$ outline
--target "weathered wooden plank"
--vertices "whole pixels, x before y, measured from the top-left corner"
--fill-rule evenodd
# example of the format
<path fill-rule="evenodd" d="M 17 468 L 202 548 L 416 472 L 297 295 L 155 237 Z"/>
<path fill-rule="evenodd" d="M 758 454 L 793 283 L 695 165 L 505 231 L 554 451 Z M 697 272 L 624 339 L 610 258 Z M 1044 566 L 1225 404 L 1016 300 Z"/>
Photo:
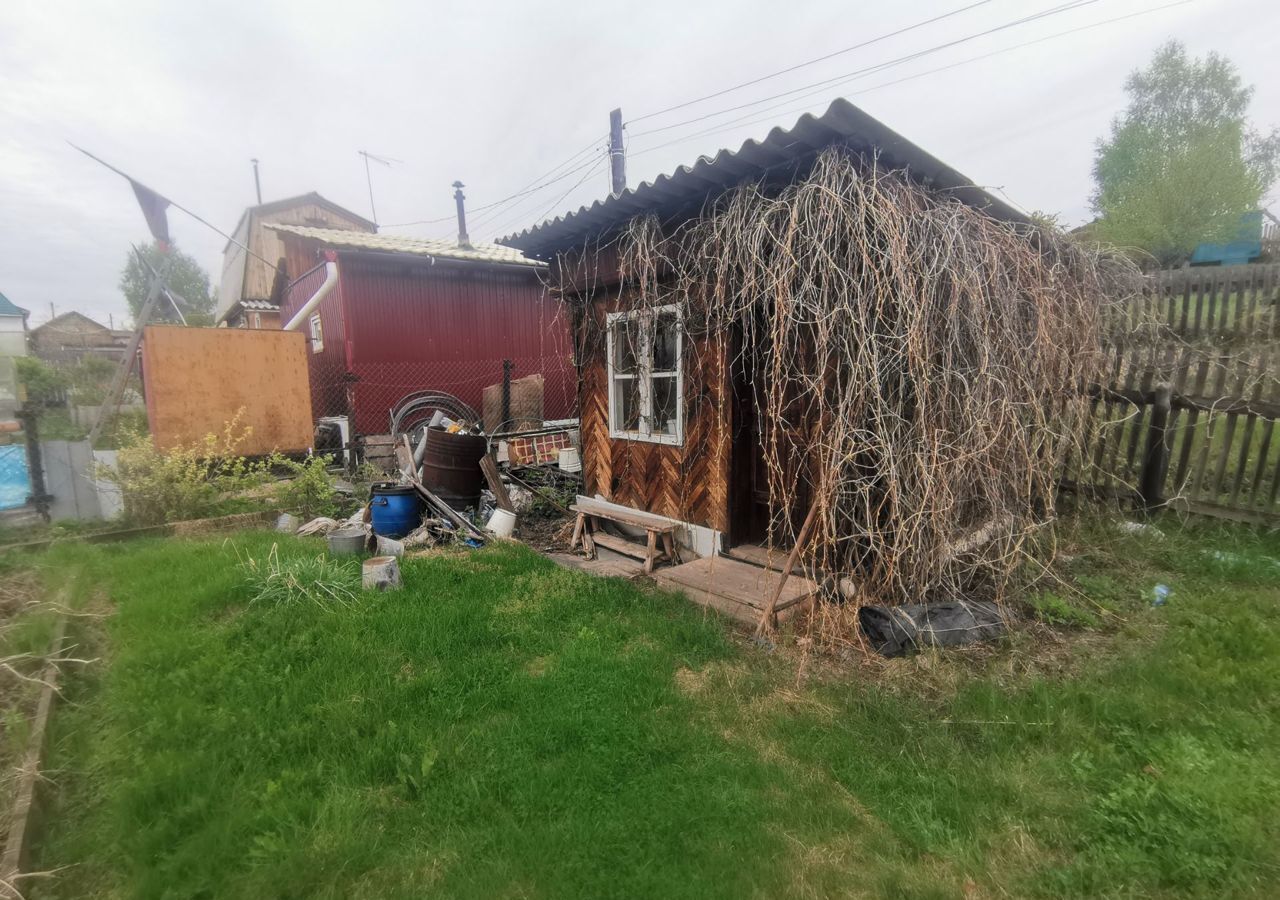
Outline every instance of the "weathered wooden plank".
<path fill-rule="evenodd" d="M 1247 273 L 1239 278 L 1236 283 L 1236 290 L 1234 294 L 1233 325 L 1233 332 L 1237 335 L 1244 335 L 1246 331 L 1245 325 L 1246 321 L 1245 314 L 1247 307 L 1249 293 L 1254 279 L 1252 273 Z"/>
<path fill-rule="evenodd" d="M 579 512 L 648 530 L 669 531 L 677 527 L 669 520 L 661 516 L 638 510 L 621 510 L 608 504 L 597 501 L 592 498 L 580 496 L 570 508 L 572 512 Z"/>
<path fill-rule="evenodd" d="M 1207 501 L 1178 498 L 1168 503 L 1172 510 L 1187 512 L 1244 523 L 1274 526 L 1280 521 L 1280 517 L 1262 511 L 1229 507 Z"/>
<path fill-rule="evenodd" d="M 1132 481 L 1126 477 L 1121 477 L 1117 469 L 1117 460 L 1128 429 L 1133 426 L 1133 415 L 1140 415 L 1141 407 L 1126 401 L 1109 406 L 1109 427 L 1114 433 L 1109 443 L 1110 449 L 1103 475 L 1103 487 L 1110 488 L 1114 479 L 1127 486 L 1131 485 Z M 1139 366 L 1139 356 L 1141 348 L 1134 344 L 1126 355 L 1123 367 L 1123 388 L 1127 391 L 1134 391 L 1136 373 Z M 1117 420 L 1113 413 L 1124 413 Z"/>
<path fill-rule="evenodd" d="M 1226 417 L 1226 421 L 1213 482 L 1213 486 L 1209 499 L 1218 502 L 1221 493 L 1239 417 L 1238 413 L 1229 413 Z M 1236 365 L 1237 375 L 1234 392 L 1236 396 L 1243 396 L 1247 388 L 1247 368 L 1237 360 Z"/>
<path fill-rule="evenodd" d="M 1104 463 L 1107 445 L 1114 429 L 1111 420 L 1115 403 L 1108 399 L 1103 405 L 1102 416 L 1098 423 L 1096 439 L 1096 447 L 1093 464 L 1094 468 L 1089 480 L 1096 488 L 1110 488 L 1110 479 L 1105 475 Z M 1117 344 L 1108 384 L 1117 384 L 1123 364 L 1124 350 L 1123 345 Z M 1092 409 L 1096 410 L 1096 403 Z"/>
<path fill-rule="evenodd" d="M 1189 311 L 1191 307 L 1191 282 L 1190 278 L 1186 278 L 1183 282 L 1182 287 L 1182 302 L 1181 306 L 1179 324 L 1177 329 L 1178 333 L 1185 336 L 1188 332 Z"/>
<path fill-rule="evenodd" d="M 1255 466 L 1253 480 L 1248 498 L 1248 505 L 1253 506 L 1261 502 L 1266 496 L 1264 489 L 1264 481 L 1268 469 L 1267 464 L 1275 423 L 1275 419 L 1265 419 L 1264 422 L 1258 458 Z"/>
<path fill-rule="evenodd" d="M 1193 477 L 1188 490 L 1188 497 L 1195 499 L 1204 486 L 1204 477 L 1217 423 L 1219 417 L 1209 413 L 1205 426 L 1205 437 L 1200 449 Z M 1219 358 L 1213 362 L 1214 369 L 1213 394 L 1221 396 L 1225 388 L 1228 367 L 1226 359 Z"/>
<path fill-rule="evenodd" d="M 1202 328 L 1198 318 L 1197 323 L 1197 336 L 1213 331 L 1218 298 L 1218 273 L 1215 271 L 1205 270 L 1210 271 L 1202 288 L 1202 295 L 1204 299 L 1204 310 L 1205 314 Z"/>
<path fill-rule="evenodd" d="M 754 625 L 783 577 L 782 573 L 723 556 L 711 556 L 659 571 L 655 576 L 660 582 L 713 594 L 755 608 L 756 614 L 751 621 Z M 792 576 L 785 581 L 776 609 L 784 609 L 814 594 L 818 586 L 805 577 Z"/>
<path fill-rule="evenodd" d="M 1203 274 L 1200 280 L 1195 287 L 1195 310 L 1193 327 L 1191 334 L 1196 337 L 1200 336 L 1204 319 L 1204 310 L 1206 302 L 1206 287 Z"/>
<path fill-rule="evenodd" d="M 1231 491 L 1230 505 L 1235 506 L 1239 498 L 1249 460 L 1249 455 L 1252 444 L 1257 419 L 1256 415 L 1246 415 L 1245 424 L 1241 439 L 1241 444 L 1236 472 Z M 1260 398 L 1262 391 L 1263 378 L 1256 378 L 1252 397 L 1255 402 Z"/>
<path fill-rule="evenodd" d="M 759 567 L 781 571 L 785 565 L 789 554 L 789 548 L 772 547 L 772 549 L 756 544 L 739 544 L 726 551 L 726 555 Z M 803 566 L 799 565 L 792 568 L 792 574 L 804 574 Z"/>

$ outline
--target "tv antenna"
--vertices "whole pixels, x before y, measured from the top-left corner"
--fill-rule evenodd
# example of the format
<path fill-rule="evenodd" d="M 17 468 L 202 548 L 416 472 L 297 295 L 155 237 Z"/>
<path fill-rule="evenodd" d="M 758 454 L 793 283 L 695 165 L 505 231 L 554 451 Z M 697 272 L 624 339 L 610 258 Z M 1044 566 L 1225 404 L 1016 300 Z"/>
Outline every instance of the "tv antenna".
<path fill-rule="evenodd" d="M 404 162 L 395 158 L 377 155 L 364 150 L 358 150 L 358 154 L 364 157 L 367 184 L 371 209 L 371 219 L 377 226 L 377 217 L 371 178 L 370 161 L 377 163 L 388 168 L 393 164 Z"/>

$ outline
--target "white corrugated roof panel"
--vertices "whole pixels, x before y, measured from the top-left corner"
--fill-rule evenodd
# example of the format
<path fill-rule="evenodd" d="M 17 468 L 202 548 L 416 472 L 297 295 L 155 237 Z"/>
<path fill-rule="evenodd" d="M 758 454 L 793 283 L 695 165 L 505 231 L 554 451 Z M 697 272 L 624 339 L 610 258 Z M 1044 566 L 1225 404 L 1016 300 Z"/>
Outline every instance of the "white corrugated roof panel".
<path fill-rule="evenodd" d="M 527 257 L 518 249 L 483 242 L 463 247 L 455 241 L 380 234 L 373 234 L 305 226 L 267 223 L 265 227 L 316 240 L 329 247 L 407 254 L 476 262 L 543 267 L 544 263 Z"/>

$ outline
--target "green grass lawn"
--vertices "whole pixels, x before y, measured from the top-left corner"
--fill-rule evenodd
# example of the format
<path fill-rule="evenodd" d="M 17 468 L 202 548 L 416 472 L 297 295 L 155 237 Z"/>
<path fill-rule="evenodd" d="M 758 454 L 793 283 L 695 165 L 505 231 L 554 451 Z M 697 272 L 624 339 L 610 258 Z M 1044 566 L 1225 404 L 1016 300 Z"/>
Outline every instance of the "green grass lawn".
<path fill-rule="evenodd" d="M 1045 618 L 1091 624 L 1071 631 L 1028 625 L 998 647 L 889 661 L 806 659 L 793 640 L 766 654 L 677 596 L 560 569 L 518 545 L 406 561 L 404 592 L 365 596 L 354 609 L 250 606 L 236 554 L 317 554 L 319 545 L 258 533 L 202 542 L 152 540 L 123 546 L 60 546 L 41 559 L 50 589 L 70 583 L 76 604 L 112 615 L 78 621 L 73 633 L 102 663 L 73 679 L 53 724 L 51 825 L 33 865 L 58 874 L 27 886 L 39 898 L 407 897 L 722 897 L 1275 896 L 1280 890 L 1280 572 L 1280 540 L 1244 530 L 1181 530 L 1168 522 L 1166 540 L 1094 530 L 1070 542 L 1069 582 L 1035 599 Z M 1146 598 L 1157 579 L 1175 590 L 1169 605 L 1151 609 Z"/>

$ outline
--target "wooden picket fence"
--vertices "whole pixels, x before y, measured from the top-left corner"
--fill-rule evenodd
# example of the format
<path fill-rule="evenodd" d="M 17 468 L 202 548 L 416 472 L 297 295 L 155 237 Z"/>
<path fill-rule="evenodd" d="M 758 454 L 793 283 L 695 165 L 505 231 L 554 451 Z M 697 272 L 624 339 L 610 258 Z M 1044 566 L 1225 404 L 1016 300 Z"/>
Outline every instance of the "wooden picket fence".
<path fill-rule="evenodd" d="M 1142 301 L 1144 314 L 1156 320 L 1176 336 L 1187 340 L 1227 343 L 1280 337 L 1280 316 L 1277 312 L 1280 301 L 1280 263 L 1250 265 L 1193 267 L 1158 271 L 1149 276 L 1150 294 Z"/>
<path fill-rule="evenodd" d="M 1109 311 L 1120 320 L 1104 323 L 1115 337 L 1108 346 L 1103 379 L 1089 389 L 1091 399 L 1084 427 L 1084 452 L 1065 463 L 1062 487 L 1087 495 L 1150 507 L 1165 506 L 1246 521 L 1280 523 L 1280 435 L 1276 435 L 1280 406 L 1280 264 L 1160 270 L 1148 277 L 1146 294 L 1125 307 Z"/>

